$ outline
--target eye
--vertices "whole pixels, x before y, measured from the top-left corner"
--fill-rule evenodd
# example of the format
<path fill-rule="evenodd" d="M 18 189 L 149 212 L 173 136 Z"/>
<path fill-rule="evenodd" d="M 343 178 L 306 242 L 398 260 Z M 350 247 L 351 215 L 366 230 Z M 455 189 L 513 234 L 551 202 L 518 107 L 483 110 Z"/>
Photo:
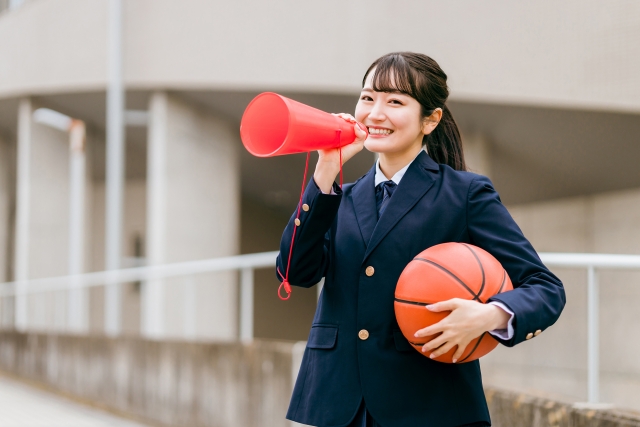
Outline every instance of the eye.
<path fill-rule="evenodd" d="M 401 100 L 395 99 L 391 99 L 389 102 L 396 105 L 404 105 Z"/>
<path fill-rule="evenodd" d="M 372 101 L 372 98 L 370 96 L 366 95 L 362 95 L 360 99 L 366 101 Z"/>

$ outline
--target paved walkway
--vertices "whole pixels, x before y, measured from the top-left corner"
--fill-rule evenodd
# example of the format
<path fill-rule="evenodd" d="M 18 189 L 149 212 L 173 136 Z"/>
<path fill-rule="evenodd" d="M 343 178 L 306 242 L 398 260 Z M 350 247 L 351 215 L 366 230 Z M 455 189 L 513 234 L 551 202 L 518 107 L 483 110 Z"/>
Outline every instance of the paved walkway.
<path fill-rule="evenodd" d="M 144 425 L 120 418 L 93 408 L 88 407 L 45 391 L 27 385 L 0 375 L 0 427 L 134 427 L 145 427 Z"/>

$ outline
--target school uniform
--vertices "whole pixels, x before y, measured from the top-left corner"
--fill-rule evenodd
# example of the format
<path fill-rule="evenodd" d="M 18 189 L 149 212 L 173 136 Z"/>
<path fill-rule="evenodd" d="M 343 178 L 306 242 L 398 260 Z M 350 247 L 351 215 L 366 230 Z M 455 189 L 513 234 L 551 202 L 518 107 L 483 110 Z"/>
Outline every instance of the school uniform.
<path fill-rule="evenodd" d="M 304 192 L 289 273 L 289 282 L 295 286 L 310 287 L 325 279 L 287 416 L 290 420 L 318 427 L 374 426 L 395 427 L 448 427 L 490 424 L 478 361 L 459 364 L 442 364 L 419 354 L 402 335 L 395 318 L 393 301 L 396 283 L 404 267 L 423 249 L 445 242 L 462 242 L 477 245 L 495 256 L 509 274 L 515 289 L 490 298 L 512 315 L 509 331 L 492 331 L 501 344 L 511 346 L 538 335 L 556 321 L 566 302 L 561 281 L 545 267 L 503 205 L 488 178 L 437 164 L 423 151 L 409 166 L 378 219 L 375 191 L 376 166 L 356 182 L 332 189 L 335 194 L 323 194 L 312 179 Z M 296 212 L 283 233 L 277 265 L 279 271 L 285 273 Z"/>

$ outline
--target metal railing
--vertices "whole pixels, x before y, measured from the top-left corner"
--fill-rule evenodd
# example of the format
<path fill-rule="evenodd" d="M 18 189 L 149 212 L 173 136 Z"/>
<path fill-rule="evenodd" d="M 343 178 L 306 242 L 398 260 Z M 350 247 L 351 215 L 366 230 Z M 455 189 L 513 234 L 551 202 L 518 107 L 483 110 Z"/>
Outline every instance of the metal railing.
<path fill-rule="evenodd" d="M 588 403 L 593 404 L 599 403 L 599 392 L 600 388 L 599 373 L 599 296 L 598 269 L 617 269 L 640 270 L 640 256 L 636 255 L 598 254 L 576 253 L 540 253 L 541 260 L 549 267 L 576 268 L 587 268 L 587 367 Z"/>
<path fill-rule="evenodd" d="M 75 275 L 10 282 L 0 284 L 0 298 L 13 296 L 17 299 L 26 295 L 52 291 L 74 290 L 93 287 L 134 282 L 147 282 L 160 279 L 226 271 L 240 271 L 240 305 L 239 338 L 244 341 L 250 341 L 253 337 L 253 304 L 254 270 L 261 268 L 274 267 L 278 252 L 268 252 L 193 261 L 153 266 L 137 267 L 111 271 L 105 271 Z M 104 314 L 109 317 L 109 312 Z"/>
<path fill-rule="evenodd" d="M 225 271 L 240 271 L 239 339 L 245 341 L 253 340 L 253 319 L 254 309 L 253 294 L 255 269 L 273 267 L 278 251 L 268 252 L 162 265 L 130 268 L 120 270 L 89 273 L 79 275 L 37 279 L 19 282 L 9 282 L 0 284 L 0 298 L 13 296 L 18 297 L 41 292 L 70 290 L 100 286 L 116 283 L 143 282 L 174 277 Z M 587 270 L 587 297 L 588 301 L 587 350 L 588 403 L 596 405 L 599 401 L 599 297 L 598 269 L 640 269 L 640 256 L 632 255 L 592 254 L 582 253 L 540 253 L 541 260 L 549 267 L 570 268 L 583 268 Z"/>

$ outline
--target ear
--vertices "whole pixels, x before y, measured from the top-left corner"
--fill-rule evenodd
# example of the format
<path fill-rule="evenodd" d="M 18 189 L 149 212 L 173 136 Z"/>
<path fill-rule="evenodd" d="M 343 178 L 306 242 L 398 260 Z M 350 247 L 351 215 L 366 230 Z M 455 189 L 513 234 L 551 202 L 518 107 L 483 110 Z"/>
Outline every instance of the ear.
<path fill-rule="evenodd" d="M 423 123 L 422 131 L 424 135 L 430 134 L 437 126 L 442 118 L 443 112 L 441 108 L 436 108 L 430 116 L 424 118 Z"/>

